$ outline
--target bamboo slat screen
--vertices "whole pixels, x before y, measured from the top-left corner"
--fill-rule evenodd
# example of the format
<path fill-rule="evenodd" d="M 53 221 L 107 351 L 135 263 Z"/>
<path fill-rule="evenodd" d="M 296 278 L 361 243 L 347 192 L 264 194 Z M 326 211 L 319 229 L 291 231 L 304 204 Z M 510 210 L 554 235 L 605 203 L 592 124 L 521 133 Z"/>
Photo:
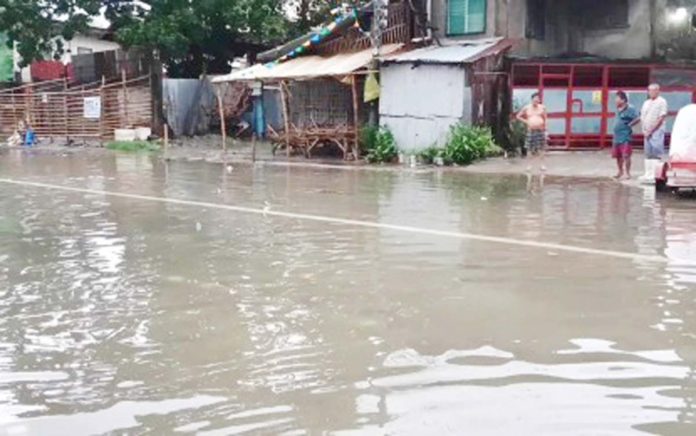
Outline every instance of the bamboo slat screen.
<path fill-rule="evenodd" d="M 298 128 L 348 126 L 353 126 L 353 114 L 351 88 L 333 79 L 316 79 L 316 80 L 292 82 L 289 88 L 289 108 L 290 122 Z"/>
<path fill-rule="evenodd" d="M 103 84 L 102 83 L 88 84 L 70 88 L 65 80 L 35 83 L 0 91 L 0 135 L 9 136 L 14 132 L 20 120 L 28 122 L 40 139 L 52 138 L 78 138 L 102 140 L 112 139 L 116 128 L 150 127 L 152 120 L 152 99 L 149 75 L 133 79 Z M 99 118 L 87 118 L 85 112 L 85 98 L 98 97 L 102 103 Z"/>

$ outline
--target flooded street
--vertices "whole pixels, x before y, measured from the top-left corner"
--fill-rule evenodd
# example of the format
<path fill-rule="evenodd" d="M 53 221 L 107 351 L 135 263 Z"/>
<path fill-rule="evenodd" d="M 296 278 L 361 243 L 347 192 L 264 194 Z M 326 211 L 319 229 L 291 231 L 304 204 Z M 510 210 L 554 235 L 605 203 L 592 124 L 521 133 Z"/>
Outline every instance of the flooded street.
<path fill-rule="evenodd" d="M 651 191 L 597 179 L 572 179 L 463 174 L 458 172 L 410 172 L 237 165 L 229 167 L 201 162 L 164 162 L 155 156 L 93 153 L 65 156 L 5 150 L 0 161 L 0 435 L 183 434 L 359 434 L 452 435 L 637 434 L 695 435 L 696 431 L 696 200 L 654 197 Z"/>

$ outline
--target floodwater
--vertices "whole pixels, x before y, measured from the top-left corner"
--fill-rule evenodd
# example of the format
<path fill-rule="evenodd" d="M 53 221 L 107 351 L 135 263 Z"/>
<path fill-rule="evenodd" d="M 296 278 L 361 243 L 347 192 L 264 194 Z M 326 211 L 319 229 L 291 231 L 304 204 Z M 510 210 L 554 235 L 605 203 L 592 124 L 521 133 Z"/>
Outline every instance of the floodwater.
<path fill-rule="evenodd" d="M 237 165 L 232 168 L 206 163 L 163 162 L 155 156 L 90 153 L 65 156 L 5 150 L 0 161 L 0 435 L 176 434 L 545 435 L 696 434 L 696 203 L 693 199 L 655 198 L 651 191 L 595 180 L 484 176 L 447 172 L 404 172 Z M 78 188 L 89 192 L 63 190 L 24 181 Z M 462 234 L 502 237 L 495 241 L 472 239 Z M 592 254 L 563 247 L 593 248 Z M 224 209 L 214 205 L 229 205 L 248 209 Z"/>

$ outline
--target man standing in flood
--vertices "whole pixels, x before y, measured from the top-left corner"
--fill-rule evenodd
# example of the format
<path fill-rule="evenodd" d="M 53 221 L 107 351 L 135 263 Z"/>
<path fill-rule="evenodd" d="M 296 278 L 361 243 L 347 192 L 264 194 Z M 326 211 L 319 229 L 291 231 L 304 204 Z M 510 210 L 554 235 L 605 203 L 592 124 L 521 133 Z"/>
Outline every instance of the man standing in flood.
<path fill-rule="evenodd" d="M 618 174 L 613 178 L 620 180 L 625 177 L 631 179 L 631 162 L 632 148 L 631 141 L 633 133 L 633 127 L 640 122 L 640 117 L 637 110 L 629 104 L 627 94 L 623 91 L 618 91 L 616 95 L 616 115 L 614 123 L 614 133 L 613 138 L 612 157 L 617 161 Z"/>
<path fill-rule="evenodd" d="M 657 84 L 651 84 L 648 89 L 648 93 L 649 97 L 643 105 L 641 112 L 641 119 L 642 129 L 644 136 L 644 145 L 645 173 L 640 180 L 645 183 L 654 183 L 655 178 L 654 174 L 656 168 L 660 163 L 664 153 L 665 143 L 666 120 L 668 113 L 668 105 L 665 99 L 660 96 L 660 86 Z"/>
<path fill-rule="evenodd" d="M 537 92 L 532 95 L 532 99 L 531 103 L 524 107 L 517 115 L 517 119 L 526 125 L 527 129 L 526 144 L 527 151 L 533 156 L 541 161 L 540 170 L 545 172 L 544 159 L 544 155 L 546 147 L 546 135 L 547 113 L 546 109 L 542 102 L 540 94 Z"/>

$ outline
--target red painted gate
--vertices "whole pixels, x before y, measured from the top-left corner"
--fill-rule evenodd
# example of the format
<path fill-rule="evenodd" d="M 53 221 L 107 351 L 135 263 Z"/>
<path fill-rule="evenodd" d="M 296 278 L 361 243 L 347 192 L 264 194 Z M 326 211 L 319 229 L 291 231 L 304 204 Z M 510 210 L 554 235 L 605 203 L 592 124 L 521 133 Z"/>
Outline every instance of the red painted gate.
<path fill-rule="evenodd" d="M 514 62 L 512 70 L 513 107 L 516 111 L 529 102 L 532 94 L 539 91 L 549 112 L 548 128 L 550 147 L 556 149 L 597 149 L 611 146 L 614 117 L 614 101 L 617 90 L 623 90 L 628 94 L 630 103 L 639 110 L 647 96 L 647 88 L 650 83 L 657 83 L 661 85 L 663 97 L 667 100 L 670 110 L 667 128 L 670 133 L 677 111 L 682 107 L 696 101 L 696 69 L 662 65 L 537 62 Z M 635 136 L 636 145 L 643 144 L 640 135 Z"/>

